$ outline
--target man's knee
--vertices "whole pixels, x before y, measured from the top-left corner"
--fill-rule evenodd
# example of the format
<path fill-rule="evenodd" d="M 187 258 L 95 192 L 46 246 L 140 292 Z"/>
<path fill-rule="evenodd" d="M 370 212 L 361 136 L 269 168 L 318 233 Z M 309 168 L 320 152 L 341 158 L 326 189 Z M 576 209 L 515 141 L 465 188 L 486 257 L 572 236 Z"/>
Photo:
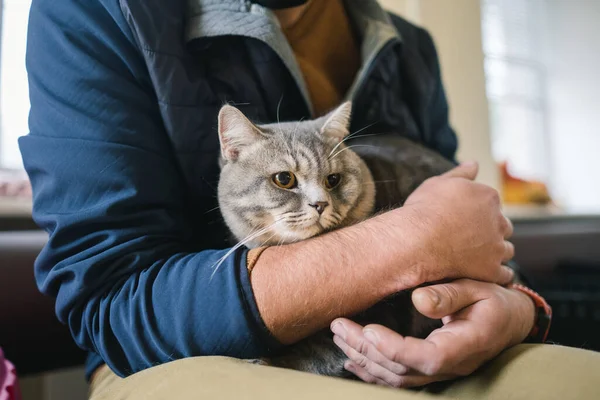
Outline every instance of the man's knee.
<path fill-rule="evenodd" d="M 595 399 L 600 398 L 600 353 L 557 345 L 523 344 L 506 350 L 495 359 L 466 379 L 453 383 L 444 394 L 451 395 L 458 395 L 465 398 L 485 398 L 489 400 L 502 399 L 560 399 Z"/>

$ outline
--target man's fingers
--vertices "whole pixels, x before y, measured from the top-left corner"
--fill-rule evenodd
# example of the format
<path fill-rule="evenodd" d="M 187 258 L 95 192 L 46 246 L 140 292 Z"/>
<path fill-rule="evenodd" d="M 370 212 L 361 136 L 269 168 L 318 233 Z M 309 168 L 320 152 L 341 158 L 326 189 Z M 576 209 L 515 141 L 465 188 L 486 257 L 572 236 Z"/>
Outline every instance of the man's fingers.
<path fill-rule="evenodd" d="M 512 243 L 508 241 L 504 241 L 504 249 L 503 262 L 507 262 L 513 259 L 515 254 L 515 249 L 513 244 Z"/>
<path fill-rule="evenodd" d="M 429 371 L 429 363 L 438 359 L 440 353 L 435 343 L 428 341 L 411 337 L 404 337 L 389 328 L 379 325 L 368 325 L 364 330 L 370 330 L 373 334 L 369 339 L 375 346 L 379 352 L 389 359 L 408 368 L 417 370 L 421 372 Z"/>
<path fill-rule="evenodd" d="M 468 162 L 460 164 L 460 165 L 445 173 L 441 175 L 445 177 L 456 178 L 463 178 L 471 180 L 475 180 L 477 176 L 479 167 L 477 162 Z"/>
<path fill-rule="evenodd" d="M 513 282 L 515 273 L 514 270 L 508 267 L 503 265 L 499 270 L 497 280 L 494 282 L 496 283 L 503 286 Z"/>
<path fill-rule="evenodd" d="M 338 336 L 334 336 L 334 342 L 348 357 L 351 364 L 358 366 L 368 373 L 370 375 L 390 386 L 398 386 L 401 374 L 397 374 L 385 368 L 366 357 L 361 353 L 354 349 L 346 343 Z M 406 372 L 409 370 L 403 367 L 402 368 L 402 372 Z M 369 344 L 369 345 L 374 347 L 373 345 Z"/>
<path fill-rule="evenodd" d="M 509 239 L 513 234 L 514 230 L 514 227 L 511 220 L 509 218 L 505 217 L 504 218 L 505 225 L 504 232 L 504 237 L 505 239 Z"/>
<path fill-rule="evenodd" d="M 485 285 L 477 281 L 464 279 L 442 284 L 415 289 L 412 294 L 412 301 L 417 310 L 422 314 L 430 318 L 436 319 L 440 319 L 448 315 L 453 314 L 485 298 L 488 294 Z"/>
<path fill-rule="evenodd" d="M 359 365 L 351 361 L 347 361 L 344 366 L 346 370 L 352 373 L 362 380 L 367 383 L 371 383 L 376 384 L 383 386 L 390 386 L 386 382 L 370 374 L 367 370 L 363 368 Z"/>
<path fill-rule="evenodd" d="M 344 319 L 340 319 L 336 321 L 342 325 L 332 324 L 332 330 L 335 335 L 333 340 L 349 358 L 366 369 L 372 374 L 381 378 L 389 377 L 385 370 L 397 375 L 404 374 L 409 370 L 402 365 L 394 362 L 385 356 L 368 340 L 370 332 L 364 333 L 363 328 L 359 325 L 349 320 Z"/>
<path fill-rule="evenodd" d="M 408 375 L 398 376 L 396 381 L 392 383 L 379 379 L 371 374 L 366 370 L 352 361 L 348 361 L 345 365 L 345 369 L 351 372 L 362 380 L 368 383 L 373 383 L 384 386 L 388 386 L 396 388 L 402 388 L 421 387 L 434 382 L 445 381 L 455 378 L 456 376 L 447 374 L 447 375 L 428 376 L 414 372 Z"/>

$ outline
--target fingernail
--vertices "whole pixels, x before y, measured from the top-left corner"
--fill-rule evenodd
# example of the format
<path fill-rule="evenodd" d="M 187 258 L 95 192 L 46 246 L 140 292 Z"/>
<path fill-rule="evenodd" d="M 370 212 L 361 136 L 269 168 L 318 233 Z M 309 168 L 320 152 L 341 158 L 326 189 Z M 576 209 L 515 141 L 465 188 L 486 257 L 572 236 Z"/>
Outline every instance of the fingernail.
<path fill-rule="evenodd" d="M 515 272 L 514 271 L 512 268 L 506 266 L 502 266 L 502 267 L 507 273 L 509 282 L 512 282 L 514 279 Z"/>
<path fill-rule="evenodd" d="M 348 360 L 344 364 L 344 368 L 349 371 L 352 372 L 354 371 L 354 366 L 352 362 Z"/>
<path fill-rule="evenodd" d="M 334 322 L 331 327 L 331 331 L 336 335 L 340 336 L 345 342 L 346 339 L 346 330 L 344 326 L 341 322 Z"/>
<path fill-rule="evenodd" d="M 464 161 L 466 162 L 462 162 L 461 165 L 465 167 L 472 167 L 476 165 L 476 161 Z"/>
<path fill-rule="evenodd" d="M 373 344 L 377 345 L 376 344 L 380 341 L 379 340 L 377 333 L 370 329 L 365 329 L 364 331 L 364 335 L 367 340 Z"/>
<path fill-rule="evenodd" d="M 439 305 L 441 301 L 439 294 L 435 290 L 431 289 L 427 289 L 427 291 L 429 299 L 432 303 L 433 307 L 437 308 Z"/>

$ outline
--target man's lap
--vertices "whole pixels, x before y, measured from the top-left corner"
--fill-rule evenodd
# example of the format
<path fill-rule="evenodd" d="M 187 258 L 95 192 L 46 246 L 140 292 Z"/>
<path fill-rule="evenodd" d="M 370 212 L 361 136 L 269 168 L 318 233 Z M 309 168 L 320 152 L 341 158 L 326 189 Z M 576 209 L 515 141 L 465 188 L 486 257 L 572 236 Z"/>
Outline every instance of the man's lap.
<path fill-rule="evenodd" d="M 600 398 L 600 353 L 549 345 L 520 345 L 506 351 L 490 363 L 469 377 L 428 388 L 420 392 L 384 388 L 361 383 L 323 377 L 283 369 L 254 365 L 239 360 L 223 357 L 198 357 L 179 360 L 151 368 L 124 379 L 119 378 L 105 367 L 98 371 L 91 384 L 91 400 L 114 399 L 172 399 L 202 398 L 235 399 L 241 398 L 266 400 L 271 399 L 345 399 L 434 399 L 453 398 L 476 399 L 591 399 Z"/>
<path fill-rule="evenodd" d="M 350 400 L 355 399 L 428 399 L 432 396 L 414 394 L 403 397 L 397 395 L 396 391 L 362 383 L 330 378 L 284 369 L 256 365 L 235 359 L 223 357 L 198 357 L 179 360 L 148 369 L 122 380 L 103 366 L 91 384 L 91 400 L 120 399 L 143 399 L 147 400 L 166 399 L 258 399 L 262 400 L 277 399 L 308 399 L 312 400 L 325 399 L 331 400 L 338 399 Z"/>

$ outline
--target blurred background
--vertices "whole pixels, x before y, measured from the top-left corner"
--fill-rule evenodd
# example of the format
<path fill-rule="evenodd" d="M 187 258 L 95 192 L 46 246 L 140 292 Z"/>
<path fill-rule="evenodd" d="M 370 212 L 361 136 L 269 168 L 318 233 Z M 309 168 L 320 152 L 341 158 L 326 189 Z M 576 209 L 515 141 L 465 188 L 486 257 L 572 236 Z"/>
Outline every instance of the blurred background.
<path fill-rule="evenodd" d="M 463 159 L 477 159 L 485 165 L 482 180 L 499 188 L 507 189 L 506 199 L 511 205 L 544 204 L 544 195 L 520 193 L 511 186 L 503 186 L 508 180 L 502 165 L 506 164 L 509 175 L 515 178 L 543 183 L 556 206 L 570 213 L 597 213 L 600 208 L 600 158 L 596 156 L 600 147 L 600 97 L 594 94 L 600 86 L 600 44 L 596 43 L 600 35 L 600 2 L 593 0 L 457 0 L 447 2 L 436 0 L 385 0 L 383 4 L 429 30 L 434 37 L 439 51 L 452 114 L 452 121 L 460 137 L 459 157 Z"/>
<path fill-rule="evenodd" d="M 428 30 L 434 36 L 442 66 L 442 71 L 451 109 L 451 120 L 459 136 L 459 160 L 475 159 L 481 163 L 481 181 L 498 189 L 503 195 L 506 212 L 515 222 L 516 259 L 531 282 L 553 305 L 555 317 L 550 339 L 561 344 L 600 350 L 600 95 L 600 0 L 381 0 L 382 5 Z M 45 299 L 39 299 L 30 281 L 23 282 L 33 299 L 22 306 L 31 310 L 16 309 L 9 296 L 12 283 L 4 278 L 16 268 L 32 269 L 31 262 L 44 238 L 32 222 L 30 193 L 16 139 L 28 133 L 27 119 L 29 108 L 27 78 L 24 62 L 28 13 L 31 0 L 0 0 L 0 327 L 16 321 L 24 331 L 12 336 L 0 332 L 0 344 L 25 378 L 26 399 L 59 399 L 84 398 L 85 391 L 79 353 L 64 359 L 63 365 L 44 365 L 36 351 L 46 351 L 64 337 L 64 329 L 35 314 L 40 306 L 52 311 L 52 305 Z M 44 343 L 31 346 L 26 333 L 37 328 L 49 330 Z"/>

